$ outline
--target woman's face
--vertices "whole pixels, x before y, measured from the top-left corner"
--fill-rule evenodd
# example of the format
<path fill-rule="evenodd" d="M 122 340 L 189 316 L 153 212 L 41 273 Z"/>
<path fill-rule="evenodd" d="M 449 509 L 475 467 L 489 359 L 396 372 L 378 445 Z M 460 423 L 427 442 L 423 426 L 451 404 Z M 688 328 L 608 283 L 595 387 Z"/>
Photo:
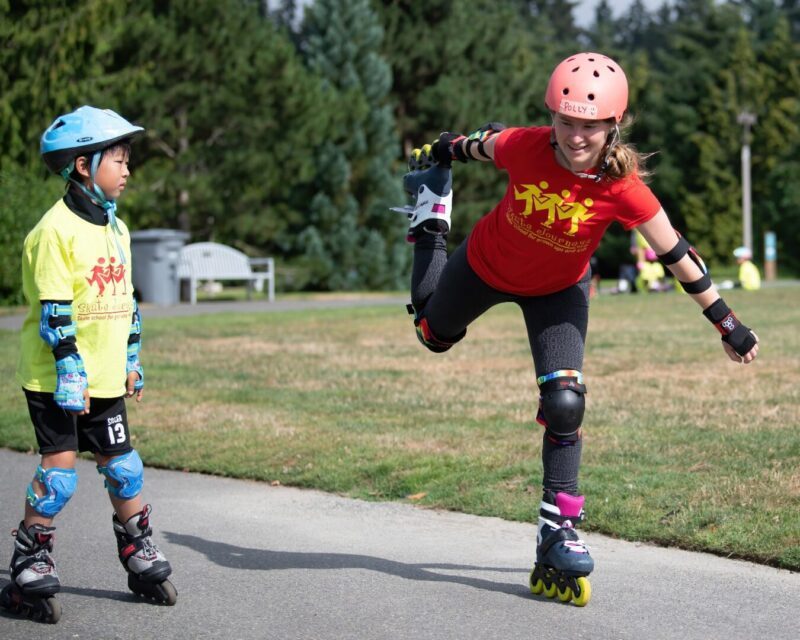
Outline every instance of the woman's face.
<path fill-rule="evenodd" d="M 553 118 L 553 127 L 557 144 L 562 156 L 572 171 L 585 171 L 596 167 L 600 162 L 600 156 L 609 134 L 615 125 L 613 121 L 605 120 L 587 120 L 556 113 Z"/>

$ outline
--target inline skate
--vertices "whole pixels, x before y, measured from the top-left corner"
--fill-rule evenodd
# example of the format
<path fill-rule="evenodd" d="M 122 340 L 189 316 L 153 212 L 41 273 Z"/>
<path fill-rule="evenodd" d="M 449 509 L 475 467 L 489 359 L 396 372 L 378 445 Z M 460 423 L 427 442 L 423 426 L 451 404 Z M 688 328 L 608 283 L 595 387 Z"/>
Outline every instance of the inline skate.
<path fill-rule="evenodd" d="M 26 528 L 23 521 L 16 530 L 12 531 L 16 541 L 9 569 L 12 582 L 5 586 L 0 593 L 0 607 L 36 620 L 48 623 L 57 623 L 61 615 L 61 606 L 54 596 L 61 588 L 54 561 L 50 554 L 53 548 L 53 533 L 56 528 L 35 524 Z"/>
<path fill-rule="evenodd" d="M 405 214 L 409 220 L 408 241 L 414 243 L 417 233 L 448 234 L 451 224 L 452 202 L 452 172 L 450 167 L 441 167 L 433 163 L 430 154 L 430 145 L 426 145 L 419 149 L 415 149 L 409 160 L 409 172 L 403 177 L 403 187 L 413 203 L 402 207 L 392 207 L 391 210 Z"/>
<path fill-rule="evenodd" d="M 594 563 L 585 544 L 579 537 L 574 526 L 584 519 L 583 505 L 584 497 L 558 492 L 545 491 L 541 502 L 537 538 L 537 558 L 529 580 L 531 592 L 537 595 L 542 594 L 549 598 L 557 598 L 563 602 L 571 602 L 577 606 L 585 606 L 591 598 L 591 588 L 588 577 L 594 567 Z"/>
<path fill-rule="evenodd" d="M 172 606 L 177 602 L 177 591 L 172 583 L 167 579 L 172 571 L 170 564 L 151 539 L 152 531 L 149 519 L 151 511 L 150 505 L 145 505 L 143 510 L 122 523 L 115 514 L 113 518 L 113 526 L 117 541 L 120 561 L 128 573 L 128 587 L 134 593 L 160 604 Z"/>

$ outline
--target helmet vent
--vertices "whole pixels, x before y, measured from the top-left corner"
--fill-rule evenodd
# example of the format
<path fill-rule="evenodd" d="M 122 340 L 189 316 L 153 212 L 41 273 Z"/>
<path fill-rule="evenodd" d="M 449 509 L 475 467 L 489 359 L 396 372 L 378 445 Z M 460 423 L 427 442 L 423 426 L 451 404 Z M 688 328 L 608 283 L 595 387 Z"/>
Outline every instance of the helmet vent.
<path fill-rule="evenodd" d="M 599 77 L 600 75 L 598 71 L 596 69 L 593 73 L 594 78 L 595 77 Z"/>
<path fill-rule="evenodd" d="M 578 66 L 572 69 L 573 74 L 574 73 L 577 72 L 580 68 L 580 66 Z"/>
<path fill-rule="evenodd" d="M 616 72 L 616 70 L 612 67 L 607 65 L 607 68 L 612 72 Z"/>
<path fill-rule="evenodd" d="M 587 95 L 588 100 L 593 101 L 595 99 L 595 95 L 592 93 L 591 93 Z"/>
<path fill-rule="evenodd" d="M 562 94 L 564 95 L 568 95 L 569 93 L 569 88 L 567 87 L 562 90 Z"/>

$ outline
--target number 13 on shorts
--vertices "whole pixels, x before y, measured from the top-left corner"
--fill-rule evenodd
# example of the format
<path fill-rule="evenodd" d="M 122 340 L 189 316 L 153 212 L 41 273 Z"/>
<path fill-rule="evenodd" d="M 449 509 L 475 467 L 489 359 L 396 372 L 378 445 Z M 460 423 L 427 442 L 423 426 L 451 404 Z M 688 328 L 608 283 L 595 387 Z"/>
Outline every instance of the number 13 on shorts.
<path fill-rule="evenodd" d="M 109 444 L 112 445 L 124 443 L 126 439 L 126 432 L 122 415 L 117 415 L 107 419 L 108 425 Z"/>

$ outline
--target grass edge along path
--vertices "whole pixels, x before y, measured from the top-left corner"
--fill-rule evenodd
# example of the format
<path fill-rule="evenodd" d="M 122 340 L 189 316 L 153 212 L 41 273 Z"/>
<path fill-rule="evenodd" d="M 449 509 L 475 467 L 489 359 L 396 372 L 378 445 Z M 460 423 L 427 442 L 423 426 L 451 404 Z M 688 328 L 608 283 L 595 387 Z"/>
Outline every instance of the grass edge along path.
<path fill-rule="evenodd" d="M 534 422 L 536 396 L 533 370 L 521 316 L 515 305 L 498 306 L 471 326 L 467 338 L 447 354 L 431 355 L 418 344 L 403 308 L 382 307 L 160 319 L 145 317 L 143 360 L 148 376 L 144 403 L 128 405 L 135 445 L 148 465 L 313 488 L 369 500 L 401 500 L 428 507 L 535 523 L 540 491 L 541 428 Z M 800 287 L 787 287 L 750 294 L 729 291 L 725 299 L 762 339 L 762 355 L 746 368 L 726 360 L 714 331 L 691 301 L 676 293 L 642 296 L 601 297 L 593 301 L 585 368 L 588 390 L 581 486 L 587 497 L 587 529 L 622 538 L 745 559 L 800 571 L 800 335 Z M 34 442 L 23 398 L 14 379 L 19 333 L 0 330 L 0 446 L 32 451 Z"/>

